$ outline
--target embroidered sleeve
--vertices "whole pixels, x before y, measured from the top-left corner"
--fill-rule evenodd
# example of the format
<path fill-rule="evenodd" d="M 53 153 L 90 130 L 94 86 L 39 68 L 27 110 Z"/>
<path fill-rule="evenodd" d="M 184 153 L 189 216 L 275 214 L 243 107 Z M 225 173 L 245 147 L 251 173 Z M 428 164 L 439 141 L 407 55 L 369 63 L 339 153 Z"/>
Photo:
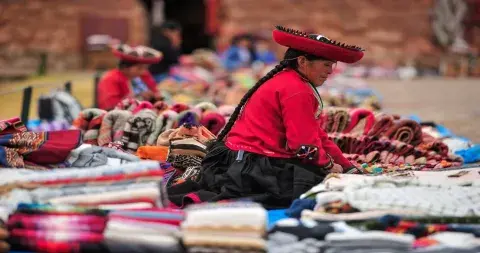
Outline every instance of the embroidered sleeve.
<path fill-rule="evenodd" d="M 287 147 L 297 154 L 315 157 L 314 162 L 321 167 L 329 169 L 333 166 L 333 161 L 323 148 L 322 141 L 318 134 L 318 129 L 319 127 L 315 119 L 315 115 L 318 105 L 314 96 L 308 92 L 299 92 L 281 101 L 282 111 L 282 118 L 286 129 Z M 314 152 L 312 148 L 304 148 L 302 152 L 302 146 L 309 147 L 315 147 L 318 149 Z M 303 154 L 306 152 L 311 152 L 308 154 Z"/>

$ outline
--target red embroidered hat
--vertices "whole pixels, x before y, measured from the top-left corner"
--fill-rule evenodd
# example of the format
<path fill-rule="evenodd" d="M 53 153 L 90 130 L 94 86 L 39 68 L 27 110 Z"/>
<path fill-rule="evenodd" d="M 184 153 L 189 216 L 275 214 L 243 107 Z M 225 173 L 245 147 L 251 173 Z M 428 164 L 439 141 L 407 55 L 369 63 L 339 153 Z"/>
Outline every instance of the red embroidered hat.
<path fill-rule="evenodd" d="M 148 47 L 142 46 L 137 46 L 133 47 L 125 44 L 116 44 L 112 46 L 113 54 L 122 60 L 134 63 L 145 64 L 152 64 L 157 63 L 161 60 L 163 56 L 162 52 L 153 49 Z"/>
<path fill-rule="evenodd" d="M 273 38 L 278 44 L 295 49 L 320 57 L 336 61 L 348 63 L 354 63 L 358 61 L 363 57 L 364 53 L 363 54 L 364 49 L 353 45 L 349 45 L 331 40 L 322 35 L 312 34 L 280 26 L 276 26 L 276 28 L 273 32 Z"/>

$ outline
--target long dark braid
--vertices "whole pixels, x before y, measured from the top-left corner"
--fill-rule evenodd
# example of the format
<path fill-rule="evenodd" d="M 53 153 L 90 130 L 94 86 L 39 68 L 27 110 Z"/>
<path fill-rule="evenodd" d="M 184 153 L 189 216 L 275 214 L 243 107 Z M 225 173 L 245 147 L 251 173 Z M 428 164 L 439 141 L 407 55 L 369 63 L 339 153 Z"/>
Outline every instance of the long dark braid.
<path fill-rule="evenodd" d="M 229 121 L 228 122 L 225 126 L 221 133 L 218 136 L 217 141 L 222 141 L 230 131 L 238 117 L 243 107 L 249 99 L 260 87 L 263 84 L 274 76 L 288 66 L 288 62 L 287 61 L 283 61 L 277 65 L 256 83 L 243 97 L 239 103 L 230 117 Z"/>

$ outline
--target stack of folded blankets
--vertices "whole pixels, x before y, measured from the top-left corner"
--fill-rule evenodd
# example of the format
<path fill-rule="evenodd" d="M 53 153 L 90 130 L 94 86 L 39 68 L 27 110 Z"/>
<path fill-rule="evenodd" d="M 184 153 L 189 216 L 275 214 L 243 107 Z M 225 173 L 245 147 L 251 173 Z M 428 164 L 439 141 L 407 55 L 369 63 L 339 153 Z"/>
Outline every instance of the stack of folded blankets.
<path fill-rule="evenodd" d="M 265 209 L 258 204 L 247 202 L 219 202 L 220 203 L 190 205 L 186 210 L 187 214 L 186 219 L 182 224 L 183 242 L 189 252 L 266 252 L 266 242 L 263 237 L 266 229 L 267 213 Z"/>
<path fill-rule="evenodd" d="M 363 253 L 382 252 L 397 253 L 410 252 L 412 248 L 415 239 L 413 235 L 400 234 L 378 231 L 367 231 L 369 232 L 335 233 L 330 233 L 325 237 L 327 245 L 326 253 L 346 253 L 350 252 Z"/>
<path fill-rule="evenodd" d="M 166 207 L 168 202 L 163 181 L 163 177 L 166 169 L 170 168 L 169 164 L 152 161 L 141 161 L 117 165 L 107 165 L 98 167 L 86 168 L 56 169 L 48 171 L 13 170 L 1 170 L 0 175 L 6 175 L 0 183 L 0 190 L 1 194 L 0 203 L 9 210 L 13 210 L 20 203 L 40 203 L 65 204 L 106 209 L 121 209 L 161 207 Z"/>
<path fill-rule="evenodd" d="M 105 252 L 106 250 L 103 244 L 103 233 L 107 219 L 105 211 L 62 205 L 55 206 L 51 205 L 34 205 L 20 204 L 16 212 L 9 217 L 7 225 L 10 233 L 9 241 L 13 250 L 24 250 L 36 252 L 45 252 L 49 253 L 66 252 Z"/>
<path fill-rule="evenodd" d="M 105 243 L 108 248 L 110 253 L 151 252 L 163 252 L 167 253 L 182 252 L 183 249 L 180 243 L 181 234 L 180 229 L 180 225 L 185 216 L 183 211 L 170 209 L 152 208 L 154 209 L 134 210 L 129 210 L 113 211 L 109 213 L 107 226 L 104 233 Z"/>

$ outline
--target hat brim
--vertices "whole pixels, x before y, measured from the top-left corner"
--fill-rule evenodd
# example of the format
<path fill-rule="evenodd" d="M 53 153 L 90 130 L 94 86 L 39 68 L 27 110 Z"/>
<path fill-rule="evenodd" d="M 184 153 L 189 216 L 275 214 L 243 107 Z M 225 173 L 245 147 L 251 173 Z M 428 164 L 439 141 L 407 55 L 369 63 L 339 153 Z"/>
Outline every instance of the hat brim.
<path fill-rule="evenodd" d="M 295 49 L 320 57 L 328 59 L 334 61 L 338 61 L 348 63 L 354 63 L 362 59 L 364 55 L 363 51 L 344 48 L 344 47 L 334 45 L 315 40 L 308 37 L 291 34 L 277 29 L 273 31 L 273 38 L 275 42 L 283 46 L 289 47 Z"/>
<path fill-rule="evenodd" d="M 157 63 L 161 61 L 163 57 L 163 54 L 159 51 L 150 48 L 144 47 L 144 49 L 148 50 L 151 54 L 153 56 L 144 57 L 131 55 L 120 51 L 120 47 L 116 46 L 115 45 L 112 49 L 113 54 L 118 58 L 122 60 L 134 63 L 143 64 L 153 64 Z"/>

